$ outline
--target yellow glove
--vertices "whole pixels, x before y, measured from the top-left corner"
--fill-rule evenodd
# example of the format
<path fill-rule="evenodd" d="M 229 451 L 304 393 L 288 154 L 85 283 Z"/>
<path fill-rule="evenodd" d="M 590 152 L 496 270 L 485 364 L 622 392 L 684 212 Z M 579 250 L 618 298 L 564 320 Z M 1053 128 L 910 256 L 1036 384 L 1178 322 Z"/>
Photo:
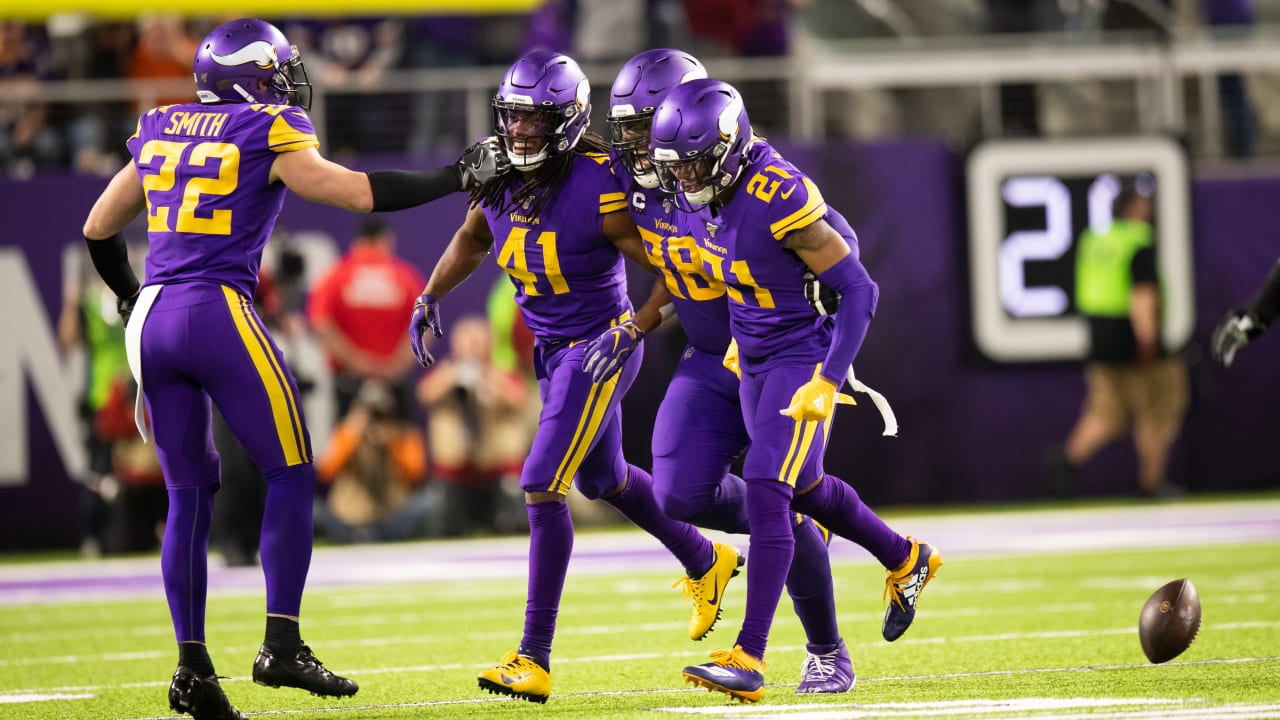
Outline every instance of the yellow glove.
<path fill-rule="evenodd" d="M 741 381 L 741 371 L 739 359 L 739 349 L 735 339 L 731 339 L 730 343 L 722 361 L 723 366 L 730 371 Z"/>
<path fill-rule="evenodd" d="M 788 407 L 778 412 L 799 421 L 820 421 L 828 419 L 833 413 L 836 404 L 857 405 L 852 396 L 837 392 L 837 387 L 828 379 L 815 372 L 814 377 L 796 390 Z"/>

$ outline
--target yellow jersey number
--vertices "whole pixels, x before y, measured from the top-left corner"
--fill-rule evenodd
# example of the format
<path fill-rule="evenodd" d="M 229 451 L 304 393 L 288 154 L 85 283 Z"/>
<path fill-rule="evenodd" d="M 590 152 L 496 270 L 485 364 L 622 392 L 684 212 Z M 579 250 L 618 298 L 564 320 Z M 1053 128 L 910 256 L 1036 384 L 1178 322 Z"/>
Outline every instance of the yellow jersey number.
<path fill-rule="evenodd" d="M 526 242 L 530 232 L 529 228 L 513 227 L 503 244 L 498 257 L 498 263 L 514 279 L 522 284 L 526 296 L 536 296 L 545 294 L 545 290 L 540 290 L 539 285 L 550 289 L 550 294 L 555 295 L 569 293 L 568 283 L 562 273 L 556 247 L 556 234 L 551 231 L 537 233 L 533 242 L 540 250 L 542 268 L 530 267 L 527 256 L 527 249 L 533 249 Z"/>
<path fill-rule="evenodd" d="M 766 203 L 771 202 L 781 183 L 781 179 L 791 179 L 791 174 L 779 168 L 772 166 L 767 166 L 764 170 L 753 175 L 748 181 L 746 190 L 749 194 Z M 789 189 L 783 194 L 783 199 L 787 198 L 793 190 Z M 769 178 L 765 173 L 770 173 L 780 179 Z"/>
<path fill-rule="evenodd" d="M 159 168 L 145 172 L 142 181 L 148 207 L 148 230 L 152 232 L 175 232 L 214 235 L 230 235 L 232 221 L 230 209 L 215 209 L 205 217 L 198 217 L 196 213 L 203 196 L 226 196 L 237 188 L 240 151 L 235 144 L 216 142 L 183 142 L 159 140 L 150 140 L 143 145 L 138 157 L 138 164 L 147 165 L 160 158 Z M 175 188 L 178 166 L 205 168 L 213 159 L 220 160 L 217 177 L 189 177 L 183 185 L 181 200 L 163 204 L 156 202 L 154 193 L 165 193 Z M 171 212 L 176 204 L 176 220 L 171 221 Z"/>
<path fill-rule="evenodd" d="M 761 287 L 757 284 L 745 260 L 734 260 L 731 264 L 725 258 L 703 250 L 702 255 L 705 266 L 710 268 L 713 276 L 725 286 L 727 294 L 732 302 L 764 308 L 774 308 L 776 305 L 771 293 L 768 289 Z"/>
<path fill-rule="evenodd" d="M 666 286 L 673 296 L 696 301 L 708 301 L 722 296 L 725 292 L 724 283 L 708 275 L 694 239 L 689 236 L 671 236 L 665 237 L 645 228 L 637 228 L 645 244 L 650 263 L 663 274 Z"/>

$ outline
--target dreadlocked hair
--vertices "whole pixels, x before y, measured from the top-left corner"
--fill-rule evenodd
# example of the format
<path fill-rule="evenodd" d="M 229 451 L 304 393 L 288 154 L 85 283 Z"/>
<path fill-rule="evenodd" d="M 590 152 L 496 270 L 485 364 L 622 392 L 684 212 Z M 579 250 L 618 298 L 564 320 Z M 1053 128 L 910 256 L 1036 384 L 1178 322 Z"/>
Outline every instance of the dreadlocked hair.
<path fill-rule="evenodd" d="M 569 174 L 575 155 L 584 155 L 588 153 L 608 153 L 610 146 L 600 135 L 592 131 L 586 131 L 570 152 L 549 159 L 532 173 L 522 173 L 514 170 L 506 172 L 471 190 L 469 197 L 469 207 L 481 206 L 494 209 L 499 213 L 505 213 L 522 205 L 526 200 L 530 201 L 527 210 L 531 215 L 541 211 L 554 191 L 561 186 Z M 509 200 L 503 201 L 510 190 Z"/>

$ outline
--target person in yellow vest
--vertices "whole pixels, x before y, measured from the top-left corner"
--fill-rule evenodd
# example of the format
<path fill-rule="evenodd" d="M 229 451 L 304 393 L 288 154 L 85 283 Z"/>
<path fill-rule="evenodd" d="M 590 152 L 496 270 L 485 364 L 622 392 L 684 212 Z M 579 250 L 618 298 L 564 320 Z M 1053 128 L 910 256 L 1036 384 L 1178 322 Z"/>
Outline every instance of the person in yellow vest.
<path fill-rule="evenodd" d="M 1138 456 L 1138 489 L 1143 496 L 1156 497 L 1178 494 L 1179 490 L 1165 481 L 1170 451 L 1182 425 L 1188 403 L 1188 371 L 1180 355 L 1165 352 L 1159 338 L 1161 296 L 1152 223 L 1153 199 L 1137 185 L 1127 184 L 1113 202 L 1113 222 L 1105 232 L 1084 231 L 1077 246 L 1075 299 L 1077 308 L 1089 324 L 1090 349 L 1085 368 L 1087 393 L 1081 414 L 1060 452 L 1050 464 L 1051 481 L 1059 492 L 1069 491 L 1077 468 L 1106 445 L 1131 431 Z"/>

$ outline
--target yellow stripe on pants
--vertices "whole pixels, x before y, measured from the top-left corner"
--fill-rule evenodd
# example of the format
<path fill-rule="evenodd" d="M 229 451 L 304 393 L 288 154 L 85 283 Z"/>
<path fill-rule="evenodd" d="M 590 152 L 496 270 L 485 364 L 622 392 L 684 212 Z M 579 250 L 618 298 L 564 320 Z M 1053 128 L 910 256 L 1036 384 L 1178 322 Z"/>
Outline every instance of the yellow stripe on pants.
<path fill-rule="evenodd" d="M 283 380 L 284 376 L 264 336 L 259 336 L 258 329 L 246 307 L 246 302 L 242 296 L 234 290 L 224 286 L 223 290 L 231 317 L 267 394 L 272 416 L 286 465 L 290 466 L 302 464 L 308 461 L 302 440 L 301 426 L 290 388 Z"/>

